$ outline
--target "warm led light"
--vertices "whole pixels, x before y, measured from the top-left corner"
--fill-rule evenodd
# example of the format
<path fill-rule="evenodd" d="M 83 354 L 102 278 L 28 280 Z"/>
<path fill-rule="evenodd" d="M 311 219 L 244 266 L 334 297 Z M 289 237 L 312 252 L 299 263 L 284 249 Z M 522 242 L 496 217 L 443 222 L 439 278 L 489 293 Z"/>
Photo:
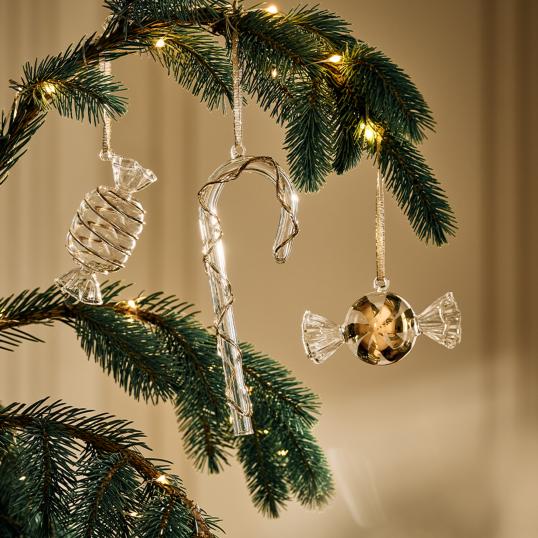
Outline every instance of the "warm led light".
<path fill-rule="evenodd" d="M 167 478 L 166 475 L 162 474 L 156 480 L 156 482 L 163 484 L 167 484 L 169 483 Z"/>
<path fill-rule="evenodd" d="M 278 13 L 279 11 L 278 7 L 276 5 L 272 4 L 265 9 L 265 11 L 273 15 Z"/>
<path fill-rule="evenodd" d="M 328 62 L 336 64 L 341 62 L 342 60 L 342 56 L 339 54 L 334 54 L 327 59 Z"/>
<path fill-rule="evenodd" d="M 56 88 L 54 84 L 49 82 L 45 82 L 42 86 L 43 90 L 46 94 L 50 95 L 56 92 Z"/>
<path fill-rule="evenodd" d="M 165 47 L 166 43 L 164 39 L 165 38 L 159 38 L 155 43 L 155 47 L 157 48 L 161 48 Z"/>
<path fill-rule="evenodd" d="M 19 481 L 25 481 L 27 477 L 25 476 L 21 476 L 19 479 Z"/>
<path fill-rule="evenodd" d="M 376 133 L 372 127 L 368 126 L 366 126 L 364 130 L 364 135 L 365 139 L 369 142 L 373 142 L 376 138 Z"/>
<path fill-rule="evenodd" d="M 283 457 L 284 457 L 288 454 L 288 450 L 283 449 L 278 451 L 277 450 L 277 455 Z"/>
<path fill-rule="evenodd" d="M 137 304 L 135 300 L 131 299 L 127 301 L 127 306 L 132 310 L 136 310 L 137 308 Z"/>
<path fill-rule="evenodd" d="M 276 68 L 273 68 L 271 71 L 271 77 L 274 79 L 276 79 L 278 75 L 278 72 Z"/>
<path fill-rule="evenodd" d="M 363 136 L 366 142 L 371 143 L 375 142 L 380 135 L 375 125 L 370 122 L 366 123 L 364 122 L 360 122 L 359 127 L 359 136 Z"/>

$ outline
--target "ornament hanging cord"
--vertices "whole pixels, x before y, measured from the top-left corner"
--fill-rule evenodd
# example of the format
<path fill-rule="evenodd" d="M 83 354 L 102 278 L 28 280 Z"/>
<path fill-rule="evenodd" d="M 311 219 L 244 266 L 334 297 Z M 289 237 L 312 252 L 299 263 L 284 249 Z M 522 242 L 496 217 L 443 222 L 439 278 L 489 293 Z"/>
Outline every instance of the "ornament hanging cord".
<path fill-rule="evenodd" d="M 232 159 L 236 159 L 245 155 L 245 148 L 243 142 L 243 128 L 242 124 L 243 102 L 242 88 L 241 87 L 242 71 L 239 59 L 239 35 L 237 30 L 233 29 L 231 44 L 232 73 L 233 79 L 233 91 L 234 145 L 231 152 Z"/>
<path fill-rule="evenodd" d="M 386 277 L 385 256 L 385 217 L 384 194 L 384 177 L 378 167 L 376 186 L 376 244 L 376 278 L 374 284 L 375 289 L 380 292 L 388 289 L 390 282 Z"/>
<path fill-rule="evenodd" d="M 103 113 L 103 124 L 102 145 L 102 149 L 99 155 L 102 161 L 107 161 L 111 160 L 113 153 L 111 149 L 111 118 L 109 113 L 105 106 Z M 102 73 L 108 77 L 111 77 L 111 62 L 103 57 L 101 57 L 99 63 Z"/>

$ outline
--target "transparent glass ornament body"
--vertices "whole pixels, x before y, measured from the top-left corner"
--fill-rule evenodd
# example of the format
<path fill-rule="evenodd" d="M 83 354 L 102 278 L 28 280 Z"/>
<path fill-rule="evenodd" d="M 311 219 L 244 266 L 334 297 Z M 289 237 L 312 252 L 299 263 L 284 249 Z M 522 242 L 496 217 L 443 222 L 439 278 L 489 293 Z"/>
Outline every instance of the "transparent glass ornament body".
<path fill-rule="evenodd" d="M 273 248 L 275 260 L 280 263 L 285 262 L 291 251 L 292 241 L 298 231 L 296 218 L 298 207 L 298 198 L 288 177 L 277 163 L 266 157 L 238 157 L 217 168 L 199 194 L 200 206 L 199 214 L 205 265 L 208 275 L 215 317 L 218 351 L 223 360 L 227 398 L 230 408 L 234 433 L 238 435 L 247 435 L 253 432 L 251 419 L 252 409 L 248 390 L 245 384 L 242 366 L 242 357 L 234 319 L 232 289 L 228 278 L 222 238 L 223 234 L 217 211 L 218 201 L 225 184 L 240 177 L 243 172 L 254 172 L 269 180 L 275 185 L 278 198 L 282 207 Z"/>
<path fill-rule="evenodd" d="M 114 178 L 114 187 L 100 186 L 86 194 L 76 213 L 67 236 L 66 247 L 78 267 L 54 280 L 62 291 L 79 301 L 88 304 L 102 304 L 102 300 L 99 283 L 95 274 L 107 274 L 123 268 L 131 255 L 142 232 L 145 222 L 145 213 L 141 204 L 133 196 L 157 180 L 156 176 L 149 170 L 144 168 L 136 161 L 113 154 L 110 159 Z"/>
<path fill-rule="evenodd" d="M 343 324 L 339 326 L 328 319 L 308 311 L 304 314 L 302 328 L 304 351 L 310 359 L 319 364 L 327 360 L 342 344 L 346 343 L 353 355 L 365 362 L 374 365 L 389 365 L 397 362 L 406 356 L 412 349 L 418 336 L 423 334 L 452 350 L 461 340 L 461 314 L 452 293 L 448 293 L 438 299 L 417 316 L 407 301 L 393 293 L 376 291 L 361 297 L 349 309 Z"/>

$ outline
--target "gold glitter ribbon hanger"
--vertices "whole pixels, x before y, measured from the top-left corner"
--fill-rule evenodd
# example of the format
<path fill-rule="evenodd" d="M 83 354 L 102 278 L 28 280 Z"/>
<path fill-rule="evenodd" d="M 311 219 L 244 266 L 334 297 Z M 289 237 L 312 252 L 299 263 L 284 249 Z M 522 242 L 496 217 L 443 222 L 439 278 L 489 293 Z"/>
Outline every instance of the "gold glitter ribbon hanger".
<path fill-rule="evenodd" d="M 385 216 L 384 193 L 384 177 L 378 167 L 376 186 L 376 230 L 375 234 L 376 238 L 376 278 L 374 282 L 374 287 L 377 291 L 382 292 L 388 289 L 390 282 L 386 277 L 385 250 Z"/>
<path fill-rule="evenodd" d="M 114 155 L 111 149 L 111 118 L 106 106 L 103 115 L 103 122 L 102 145 L 102 149 L 99 155 L 102 161 L 110 161 Z M 111 62 L 103 57 L 105 56 L 101 56 L 99 64 L 101 71 L 107 76 L 111 76 Z"/>

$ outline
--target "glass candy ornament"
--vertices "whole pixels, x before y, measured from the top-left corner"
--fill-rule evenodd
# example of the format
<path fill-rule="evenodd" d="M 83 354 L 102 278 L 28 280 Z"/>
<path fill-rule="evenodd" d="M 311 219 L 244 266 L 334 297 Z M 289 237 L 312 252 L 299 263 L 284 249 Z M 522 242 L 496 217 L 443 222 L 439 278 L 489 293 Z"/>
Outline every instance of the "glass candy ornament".
<path fill-rule="evenodd" d="M 230 410 L 232 423 L 235 435 L 248 435 L 253 433 L 252 420 L 252 407 L 248 389 L 245 384 L 242 366 L 242 354 L 236 329 L 233 308 L 234 298 L 231 285 L 227 274 L 223 243 L 223 233 L 217 210 L 218 201 L 225 184 L 237 179 L 247 172 L 255 173 L 271 181 L 276 189 L 276 196 L 281 208 L 280 217 L 273 249 L 274 259 L 280 263 L 285 262 L 290 253 L 293 241 L 299 230 L 297 221 L 298 197 L 289 178 L 280 166 L 271 157 L 246 156 L 242 138 L 242 94 L 240 85 L 241 73 L 238 56 L 238 36 L 235 31 L 232 37 L 232 59 L 234 90 L 233 112 L 234 120 L 234 143 L 231 153 L 232 159 L 217 169 L 198 193 L 200 207 L 199 219 L 203 245 L 203 262 L 208 275 L 215 317 L 214 323 L 217 339 L 217 348 L 223 362 L 226 397 Z"/>
<path fill-rule="evenodd" d="M 305 352 L 310 359 L 317 364 L 325 362 L 345 342 L 353 355 L 365 362 L 374 365 L 388 365 L 398 362 L 410 352 L 418 336 L 423 334 L 452 350 L 461 340 L 461 313 L 451 291 L 439 298 L 421 313 L 417 315 L 405 299 L 389 291 L 389 281 L 385 275 L 384 184 L 382 174 L 378 170 L 376 198 L 376 278 L 374 282 L 375 291 L 365 295 L 355 301 L 348 311 L 343 324 L 339 325 L 322 316 L 306 311 L 302 323 L 302 339 Z"/>
<path fill-rule="evenodd" d="M 353 355 L 365 362 L 374 365 L 388 365 L 397 362 L 406 356 L 414 346 L 417 336 L 423 334 L 452 350 L 461 340 L 461 314 L 452 293 L 445 294 L 417 316 L 406 300 L 393 293 L 376 291 L 361 297 L 349 309 L 342 325 L 338 325 L 328 319 L 308 311 L 304 314 L 302 326 L 303 344 L 307 356 L 314 362 L 318 364 L 325 362 L 345 342 Z"/>
<path fill-rule="evenodd" d="M 214 324 L 217 336 L 218 351 L 223 361 L 226 386 L 226 395 L 230 408 L 235 435 L 244 435 L 252 433 L 252 426 L 250 418 L 252 411 L 248 390 L 244 381 L 242 367 L 242 354 L 239 345 L 232 306 L 234 301 L 231 284 L 228 278 L 222 238 L 223 234 L 217 211 L 218 200 L 225 184 L 239 178 L 243 172 L 255 172 L 268 179 L 275 185 L 277 197 L 281 206 L 280 217 L 273 248 L 274 259 L 279 263 L 284 263 L 291 252 L 292 242 L 298 231 L 297 216 L 298 198 L 288 177 L 277 163 L 269 157 L 238 157 L 221 166 L 213 173 L 208 182 L 199 192 L 200 209 L 199 213 L 201 234 L 203 243 L 204 265 L 208 275 L 215 316 Z"/>
<path fill-rule="evenodd" d="M 131 255 L 142 232 L 145 222 L 145 212 L 139 201 L 135 199 L 134 195 L 157 180 L 156 176 L 151 170 L 143 168 L 137 161 L 114 154 L 109 154 L 114 180 L 114 187 L 100 186 L 86 194 L 78 209 L 68 233 L 66 247 L 78 267 L 57 278 L 55 282 L 62 291 L 81 302 L 94 305 L 102 304 L 100 287 L 96 274 L 105 275 L 123 268 Z"/>

